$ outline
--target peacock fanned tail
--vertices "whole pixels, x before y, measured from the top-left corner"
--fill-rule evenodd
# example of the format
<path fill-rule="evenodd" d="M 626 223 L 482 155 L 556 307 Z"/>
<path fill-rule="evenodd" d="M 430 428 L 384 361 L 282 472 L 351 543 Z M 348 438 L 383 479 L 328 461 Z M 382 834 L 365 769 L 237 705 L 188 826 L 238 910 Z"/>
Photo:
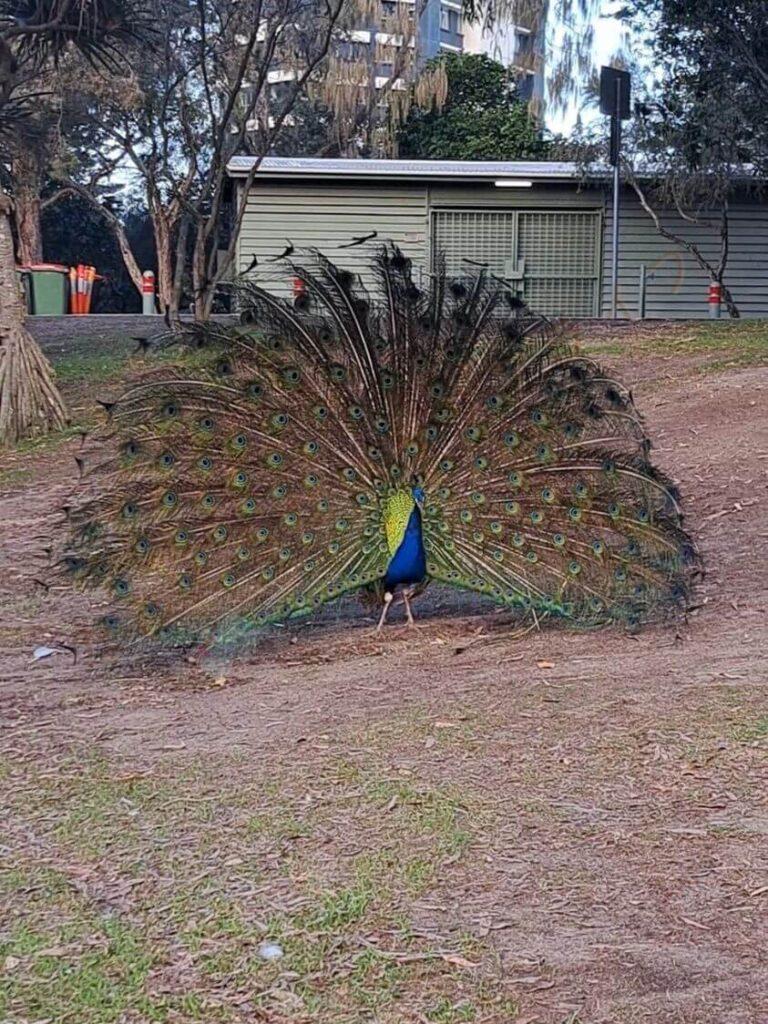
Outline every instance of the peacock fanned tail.
<path fill-rule="evenodd" d="M 215 344 L 209 367 L 159 369 L 129 387 L 112 409 L 97 463 L 89 470 L 93 497 L 71 513 L 72 533 L 64 563 L 80 582 L 101 585 L 115 599 L 106 624 L 131 623 L 142 634 L 186 626 L 220 632 L 235 620 L 259 625 L 314 610 L 350 591 L 381 586 L 391 554 L 387 533 L 388 511 L 420 485 L 425 493 L 422 527 L 429 579 L 483 594 L 497 603 L 590 626 L 613 620 L 639 622 L 684 604 L 696 563 L 695 548 L 683 528 L 677 488 L 649 463 L 649 442 L 628 390 L 595 362 L 573 351 L 547 322 L 531 316 L 498 281 L 483 273 L 449 282 L 439 266 L 426 290 L 415 285 L 409 259 L 391 245 L 375 252 L 376 302 L 364 291 L 357 278 L 315 251 L 289 271 L 303 286 L 293 304 L 249 283 L 240 289 L 241 324 L 194 329 Z"/>

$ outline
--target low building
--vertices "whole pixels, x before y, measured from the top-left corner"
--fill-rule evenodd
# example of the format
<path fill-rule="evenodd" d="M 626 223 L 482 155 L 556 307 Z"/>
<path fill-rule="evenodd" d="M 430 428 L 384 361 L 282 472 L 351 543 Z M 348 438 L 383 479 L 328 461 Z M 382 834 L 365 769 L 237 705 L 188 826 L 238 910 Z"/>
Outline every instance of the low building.
<path fill-rule="evenodd" d="M 253 273 L 277 291 L 288 291 L 290 282 L 276 276 L 281 264 L 273 261 L 290 241 L 296 249 L 313 246 L 327 252 L 336 262 L 366 277 L 366 247 L 342 248 L 354 238 L 375 232 L 378 240 L 392 239 L 413 261 L 417 277 L 425 278 L 437 252 L 444 253 L 450 274 L 464 274 L 474 260 L 511 282 L 532 308 L 549 315 L 591 317 L 610 316 L 611 220 L 610 185 L 602 176 L 585 182 L 577 165 L 571 163 L 378 160 L 324 160 L 305 158 L 267 158 L 262 161 L 248 195 L 238 240 L 237 271 L 242 271 L 258 260 Z M 630 189 L 624 188 L 620 223 L 619 316 L 632 317 L 639 315 L 641 268 L 645 268 L 645 315 L 650 317 L 707 318 L 709 276 L 686 249 L 661 235 Z M 746 192 L 737 192 L 730 207 L 727 282 L 743 317 L 768 317 L 768 203 Z M 692 224 L 668 210 L 660 217 L 665 228 L 694 242 L 714 259 L 720 248 L 720 223 Z M 252 157 L 236 156 L 228 167 L 236 188 L 253 168 Z"/>

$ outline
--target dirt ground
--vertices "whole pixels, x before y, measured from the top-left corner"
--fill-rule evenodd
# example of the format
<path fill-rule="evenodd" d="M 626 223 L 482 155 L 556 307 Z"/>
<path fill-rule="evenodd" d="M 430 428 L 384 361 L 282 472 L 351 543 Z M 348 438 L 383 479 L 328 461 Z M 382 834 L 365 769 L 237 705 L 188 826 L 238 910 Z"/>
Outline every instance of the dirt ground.
<path fill-rule="evenodd" d="M 651 431 L 657 463 L 681 484 L 688 525 L 700 545 L 706 570 L 687 622 L 630 635 L 616 629 L 579 635 L 552 627 L 515 639 L 503 616 L 466 614 L 455 604 L 411 632 L 397 624 L 377 639 L 368 620 L 339 618 L 311 629 L 294 628 L 244 651 L 153 656 L 99 647 L 92 624 L 96 601 L 45 587 L 45 547 L 62 522 L 58 509 L 76 483 L 77 434 L 10 453 L 1 460 L 0 682 L 2 902 L 0 906 L 0 1021 L 53 1022 L 223 1021 L 538 1024 L 764 1024 L 768 1021 L 768 412 L 768 333 L 708 333 L 680 324 L 572 329 L 631 385 Z M 93 399 L 116 382 L 86 373 L 67 378 L 68 394 L 81 420 L 93 415 Z M 34 647 L 56 642 L 76 647 L 34 662 Z"/>

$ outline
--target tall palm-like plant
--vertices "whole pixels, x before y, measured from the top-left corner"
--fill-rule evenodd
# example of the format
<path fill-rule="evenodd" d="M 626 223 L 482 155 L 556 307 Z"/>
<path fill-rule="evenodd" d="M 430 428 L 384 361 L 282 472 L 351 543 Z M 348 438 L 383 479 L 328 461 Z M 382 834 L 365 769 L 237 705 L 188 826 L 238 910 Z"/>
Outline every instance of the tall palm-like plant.
<path fill-rule="evenodd" d="M 45 91 L 45 75 L 68 48 L 76 47 L 88 61 L 110 75 L 118 71 L 126 43 L 151 33 L 150 15 L 140 0 L 0 0 L 0 143 L 10 146 L 28 123 L 37 96 Z M 62 428 L 68 417 L 50 365 L 24 325 L 25 313 L 17 279 L 11 226 L 12 202 L 9 196 L 0 194 L 0 445 L 12 444 L 21 439 Z"/>

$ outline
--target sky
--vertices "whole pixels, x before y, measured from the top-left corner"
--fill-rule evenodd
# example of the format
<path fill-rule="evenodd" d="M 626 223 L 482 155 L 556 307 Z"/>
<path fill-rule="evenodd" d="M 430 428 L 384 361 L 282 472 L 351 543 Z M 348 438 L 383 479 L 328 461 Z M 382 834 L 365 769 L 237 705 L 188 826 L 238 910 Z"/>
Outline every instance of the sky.
<path fill-rule="evenodd" d="M 594 44 L 592 54 L 594 63 L 596 67 L 609 63 L 612 56 L 620 49 L 625 28 L 615 17 L 605 16 L 594 19 Z M 551 105 L 547 105 L 545 112 L 546 127 L 554 133 L 568 134 L 575 124 L 580 105 L 582 121 L 587 123 L 597 117 L 601 117 L 597 106 L 585 107 L 574 99 L 564 113 L 552 111 Z M 548 27 L 548 36 L 553 48 L 552 59 L 556 59 L 557 48 L 565 30 L 562 26 L 555 23 Z"/>

